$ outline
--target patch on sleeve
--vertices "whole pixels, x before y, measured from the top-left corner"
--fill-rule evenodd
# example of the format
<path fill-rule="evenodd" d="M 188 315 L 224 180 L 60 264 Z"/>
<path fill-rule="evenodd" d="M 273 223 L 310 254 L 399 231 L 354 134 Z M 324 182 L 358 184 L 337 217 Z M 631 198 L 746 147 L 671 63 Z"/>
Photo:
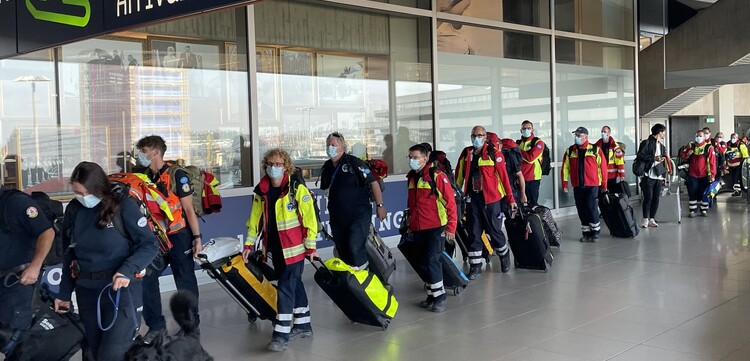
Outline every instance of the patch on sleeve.
<path fill-rule="evenodd" d="M 538 149 L 542 149 L 543 148 L 541 144 L 537 144 L 539 145 L 536 145 L 537 150 Z"/>
<path fill-rule="evenodd" d="M 26 214 L 30 219 L 34 219 L 38 217 L 39 213 L 37 208 L 33 206 L 31 206 L 26 209 Z"/>
<path fill-rule="evenodd" d="M 187 184 L 183 184 L 182 188 L 183 192 L 190 192 L 190 185 L 186 183 Z"/>
<path fill-rule="evenodd" d="M 142 228 L 146 227 L 147 223 L 147 219 L 144 217 L 142 217 L 138 220 L 137 225 Z"/>
<path fill-rule="evenodd" d="M 498 163 L 503 161 L 502 157 L 497 157 L 496 159 L 496 163 L 497 161 Z"/>
<path fill-rule="evenodd" d="M 311 201 L 311 197 L 310 195 L 306 195 L 302 197 L 302 201 L 304 202 L 308 202 Z"/>
<path fill-rule="evenodd" d="M 449 183 L 447 178 L 443 178 L 444 183 L 447 183 L 445 184 Z"/>
<path fill-rule="evenodd" d="M 615 152 L 616 155 L 618 156 L 622 156 L 623 154 L 622 150 L 618 149 Z"/>
<path fill-rule="evenodd" d="M 187 184 L 189 181 L 188 177 L 185 176 L 180 179 L 180 183 L 185 184 Z"/>

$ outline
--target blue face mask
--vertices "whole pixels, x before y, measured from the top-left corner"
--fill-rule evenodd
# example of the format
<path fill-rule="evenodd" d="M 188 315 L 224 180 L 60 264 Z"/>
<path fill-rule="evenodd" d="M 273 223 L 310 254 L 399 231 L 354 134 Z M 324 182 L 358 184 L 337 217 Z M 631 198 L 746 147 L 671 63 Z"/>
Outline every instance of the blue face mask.
<path fill-rule="evenodd" d="M 267 166 L 266 171 L 267 175 L 272 179 L 278 179 L 283 176 L 283 171 L 284 171 L 283 167 Z"/>
<path fill-rule="evenodd" d="M 472 142 L 474 147 L 477 148 L 481 148 L 484 143 L 484 137 L 475 137 Z"/>
<path fill-rule="evenodd" d="M 151 160 L 149 159 L 147 154 L 142 152 L 139 152 L 136 156 L 139 163 L 140 164 L 144 167 L 149 167 Z"/>
<path fill-rule="evenodd" d="M 581 145 L 583 144 L 583 139 L 579 137 L 575 137 L 574 142 L 575 140 L 575 144 L 580 146 Z"/>
<path fill-rule="evenodd" d="M 84 196 L 80 195 L 76 195 L 76 198 L 80 204 L 87 208 L 93 208 L 97 206 L 101 201 L 101 199 L 92 194 L 91 194 Z"/>
<path fill-rule="evenodd" d="M 420 161 L 417 159 L 410 159 L 409 161 L 409 165 L 412 170 L 416 171 L 420 169 L 421 167 Z"/>
<path fill-rule="evenodd" d="M 704 137 L 696 136 L 695 141 L 697 143 L 702 143 L 705 139 Z"/>
<path fill-rule="evenodd" d="M 527 138 L 531 136 L 532 132 L 531 129 L 522 129 L 521 132 L 522 137 L 523 137 Z"/>
<path fill-rule="evenodd" d="M 338 147 L 329 145 L 327 148 L 327 154 L 329 158 L 333 158 L 337 156 L 338 154 Z"/>
<path fill-rule="evenodd" d="M 609 137 L 609 134 L 607 133 L 601 133 L 601 138 L 605 141 L 607 141 Z"/>

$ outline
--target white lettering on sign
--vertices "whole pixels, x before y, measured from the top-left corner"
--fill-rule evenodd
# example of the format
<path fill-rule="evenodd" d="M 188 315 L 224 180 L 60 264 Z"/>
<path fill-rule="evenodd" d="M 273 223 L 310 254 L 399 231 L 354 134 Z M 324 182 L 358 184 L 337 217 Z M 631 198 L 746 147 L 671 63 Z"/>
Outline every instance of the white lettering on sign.
<path fill-rule="evenodd" d="M 136 13 L 140 13 L 143 9 L 143 11 L 147 11 L 152 10 L 156 8 L 160 8 L 165 5 L 173 5 L 184 1 L 186 0 L 116 0 L 116 14 L 118 18 L 123 16 L 127 16 Z M 145 5 L 141 8 L 141 2 L 143 1 Z"/>
<path fill-rule="evenodd" d="M 403 218 L 403 211 L 399 211 L 394 213 L 388 212 L 385 219 L 382 222 L 381 220 L 378 228 L 378 232 L 382 232 L 386 230 L 390 230 L 394 227 L 398 229 L 400 225 Z M 371 219 L 372 223 L 377 225 L 378 220 L 376 215 L 373 215 Z"/>

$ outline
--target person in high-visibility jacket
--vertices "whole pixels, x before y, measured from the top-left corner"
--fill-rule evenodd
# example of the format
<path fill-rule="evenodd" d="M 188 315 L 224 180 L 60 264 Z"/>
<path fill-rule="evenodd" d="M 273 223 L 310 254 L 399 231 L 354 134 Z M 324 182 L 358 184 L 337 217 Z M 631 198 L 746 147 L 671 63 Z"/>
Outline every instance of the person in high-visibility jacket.
<path fill-rule="evenodd" d="M 566 151 L 563 158 L 563 166 L 561 171 L 562 185 L 563 192 L 568 193 L 568 177 L 570 177 L 570 182 L 574 188 L 574 196 L 579 218 L 581 222 L 582 235 L 581 242 L 596 242 L 599 237 L 601 226 L 597 203 L 598 193 L 607 191 L 607 163 L 601 148 L 596 145 L 590 143 L 588 138 L 589 132 L 585 127 L 579 127 L 573 133 L 575 137 L 575 144 L 569 147 Z"/>
<path fill-rule="evenodd" d="M 542 166 L 543 154 L 545 146 L 544 142 L 539 138 L 534 136 L 534 127 L 532 121 L 526 120 L 522 122 L 521 129 L 522 138 L 516 141 L 520 149 L 523 160 L 521 167 L 523 178 L 525 182 L 525 194 L 530 205 L 538 205 L 540 184 L 542 175 Z"/>
<path fill-rule="evenodd" d="M 703 194 L 708 187 L 714 180 L 717 174 L 716 161 L 716 155 L 713 147 L 710 143 L 710 138 L 706 138 L 703 130 L 698 130 L 696 134 L 694 142 L 690 142 L 688 146 L 684 147 L 683 152 L 679 155 L 683 159 L 690 159 L 687 183 L 689 202 L 690 218 L 695 217 L 698 210 L 698 205 L 700 201 L 700 215 L 706 217 L 709 206 L 709 203 L 703 201 Z"/>
<path fill-rule="evenodd" d="M 427 308 L 434 312 L 441 312 L 445 310 L 447 300 L 443 280 L 441 257 L 444 247 L 444 243 L 440 236 L 444 234 L 447 241 L 454 241 L 457 224 L 457 208 L 453 194 L 453 190 L 446 174 L 428 162 L 429 151 L 422 144 L 412 146 L 409 150 L 409 165 L 412 170 L 407 174 L 408 184 L 408 193 L 407 202 L 410 213 L 409 227 L 408 231 L 412 234 L 412 238 L 419 248 L 424 250 L 423 267 L 426 272 L 424 281 L 428 286 L 426 300 L 420 303 L 420 307 Z"/>
<path fill-rule="evenodd" d="M 625 180 L 625 169 L 624 152 L 611 135 L 611 129 L 608 125 L 601 128 L 601 138 L 595 143 L 602 151 L 605 156 L 607 163 L 607 189 L 617 189 L 617 183 Z"/>
<path fill-rule="evenodd" d="M 495 146 L 485 141 L 487 133 L 483 126 L 475 126 L 472 130 L 471 137 L 472 145 L 464 148 L 457 162 L 455 173 L 455 178 L 457 186 L 462 188 L 466 197 L 466 205 L 467 226 L 469 233 L 469 240 L 467 245 L 470 267 L 468 278 L 477 279 L 482 270 L 482 251 L 484 246 L 481 233 L 486 232 L 494 249 L 501 261 L 501 271 L 506 274 L 510 267 L 510 257 L 505 235 L 501 231 L 503 215 L 501 201 L 505 200 L 513 212 L 516 208 L 516 202 L 513 196 L 510 182 L 501 149 L 495 149 Z"/>
<path fill-rule="evenodd" d="M 313 336 L 308 300 L 302 280 L 305 256 L 312 260 L 316 255 L 316 242 L 318 226 L 314 205 L 315 201 L 304 184 L 290 183 L 290 176 L 295 170 L 289 153 L 284 150 L 277 148 L 268 151 L 263 157 L 262 166 L 266 174 L 255 187 L 251 213 L 246 224 L 248 228 L 247 237 L 244 244 L 243 256 L 245 263 L 261 233 L 263 233 L 263 254 L 271 253 L 275 272 L 278 277 L 277 316 L 271 341 L 268 345 L 268 350 L 279 352 L 286 349 L 288 341 L 298 338 L 307 338 Z M 296 191 L 290 188 L 296 185 Z"/>
<path fill-rule="evenodd" d="M 750 157 L 747 145 L 740 141 L 738 134 L 732 132 L 729 143 L 727 141 L 727 148 L 726 152 L 727 166 L 733 180 L 733 196 L 741 196 L 742 192 L 742 183 L 741 170 L 743 162 Z"/>

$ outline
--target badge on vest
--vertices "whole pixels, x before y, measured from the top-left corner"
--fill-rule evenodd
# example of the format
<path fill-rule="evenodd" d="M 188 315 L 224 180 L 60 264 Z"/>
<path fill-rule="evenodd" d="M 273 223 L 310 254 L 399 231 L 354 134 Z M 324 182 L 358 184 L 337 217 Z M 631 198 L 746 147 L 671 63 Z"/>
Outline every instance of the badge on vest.
<path fill-rule="evenodd" d="M 26 214 L 30 219 L 34 219 L 38 217 L 39 213 L 36 207 L 32 206 L 31 206 L 26 209 Z"/>
<path fill-rule="evenodd" d="M 346 173 L 349 172 L 349 168 L 348 164 L 343 164 L 342 167 L 342 171 Z"/>
<path fill-rule="evenodd" d="M 295 207 L 295 205 L 291 202 L 289 202 L 286 207 L 288 209 L 286 210 L 290 212 L 294 211 Z"/>

